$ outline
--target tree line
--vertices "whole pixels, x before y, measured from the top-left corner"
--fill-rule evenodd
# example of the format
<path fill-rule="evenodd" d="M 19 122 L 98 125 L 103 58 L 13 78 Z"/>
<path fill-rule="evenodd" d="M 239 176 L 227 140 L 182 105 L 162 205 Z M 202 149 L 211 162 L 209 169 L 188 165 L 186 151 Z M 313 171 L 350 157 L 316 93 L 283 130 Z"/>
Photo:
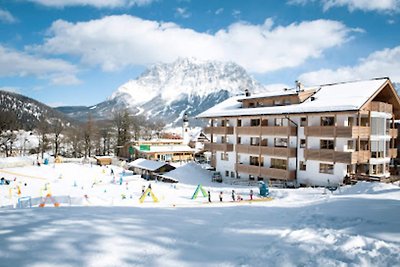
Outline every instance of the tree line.
<path fill-rule="evenodd" d="M 21 141 L 20 130 L 24 128 L 12 112 L 0 112 L 0 152 L 7 157 L 15 155 L 17 151 L 16 142 L 18 142 L 20 150 L 24 147 L 27 140 L 35 139 L 37 143 L 34 147 L 30 146 L 30 151 L 26 152 L 24 148 L 23 153 L 37 154 L 43 158 L 44 153 L 48 153 L 70 157 L 90 157 L 94 155 L 118 155 L 121 148 L 130 141 L 142 139 L 149 139 L 155 136 L 161 137 L 163 129 L 166 125 L 161 121 L 153 121 L 147 120 L 144 116 L 131 114 L 127 109 L 116 111 L 109 120 L 93 120 L 90 114 L 85 122 L 73 124 L 54 118 L 41 117 L 38 123 L 29 132 L 30 137 L 24 136 Z"/>

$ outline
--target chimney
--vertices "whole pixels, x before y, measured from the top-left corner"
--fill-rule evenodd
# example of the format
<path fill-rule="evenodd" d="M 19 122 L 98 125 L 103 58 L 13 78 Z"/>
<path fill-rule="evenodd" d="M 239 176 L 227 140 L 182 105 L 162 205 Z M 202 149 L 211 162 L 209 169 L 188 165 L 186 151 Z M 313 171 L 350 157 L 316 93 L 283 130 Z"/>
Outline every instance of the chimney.
<path fill-rule="evenodd" d="M 251 95 L 251 94 L 248 89 L 245 89 L 245 96 L 248 97 Z"/>
<path fill-rule="evenodd" d="M 302 85 L 300 81 L 296 80 L 295 83 L 295 84 L 296 93 L 300 93 L 298 92 L 302 91 Z"/>

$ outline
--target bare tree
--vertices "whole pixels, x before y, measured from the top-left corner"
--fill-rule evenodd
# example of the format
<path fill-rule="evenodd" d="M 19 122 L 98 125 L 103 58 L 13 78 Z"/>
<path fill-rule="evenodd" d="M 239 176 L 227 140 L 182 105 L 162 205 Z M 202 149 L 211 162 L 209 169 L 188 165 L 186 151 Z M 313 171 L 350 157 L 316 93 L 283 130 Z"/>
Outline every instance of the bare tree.
<path fill-rule="evenodd" d="M 116 154 L 119 155 L 120 149 L 121 147 L 127 143 L 130 139 L 130 132 L 131 120 L 127 109 L 126 109 L 122 111 L 117 111 L 114 115 L 113 119 L 113 123 L 116 129 L 116 137 L 117 141 L 116 148 Z"/>
<path fill-rule="evenodd" d="M 50 131 L 49 130 L 49 126 L 45 119 L 41 119 L 43 120 L 40 120 L 36 128 L 36 129 L 38 136 L 39 142 L 38 149 L 38 153 L 40 153 L 42 159 L 44 156 L 44 151 L 48 149 L 49 145 L 48 135 Z"/>
<path fill-rule="evenodd" d="M 63 124 L 60 120 L 54 120 L 51 125 L 52 134 L 54 134 L 54 140 L 53 138 L 54 144 L 54 156 L 56 157 L 58 154 L 61 141 L 61 134 L 64 130 L 65 128 Z"/>

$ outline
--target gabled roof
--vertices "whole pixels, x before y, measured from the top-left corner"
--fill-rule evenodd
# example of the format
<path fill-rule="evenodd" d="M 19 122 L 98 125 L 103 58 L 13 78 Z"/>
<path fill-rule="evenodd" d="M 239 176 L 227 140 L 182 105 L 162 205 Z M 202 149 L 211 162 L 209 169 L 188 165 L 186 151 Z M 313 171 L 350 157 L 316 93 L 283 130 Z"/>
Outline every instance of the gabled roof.
<path fill-rule="evenodd" d="M 357 111 L 379 90 L 383 88 L 388 82 L 389 78 L 378 78 L 369 80 L 349 82 L 330 84 L 317 86 L 316 93 L 303 102 L 298 104 L 294 104 L 283 106 L 274 106 L 251 108 L 241 108 L 241 104 L 238 100 L 243 100 L 243 96 L 238 96 L 230 98 L 198 115 L 197 118 L 227 117 L 240 115 L 244 116 L 249 115 L 267 115 L 282 114 L 305 113 L 324 112 L 347 111 Z M 282 95 L 282 91 L 277 91 L 275 95 Z M 265 95 L 264 93 L 261 97 Z M 256 96 L 255 94 L 252 98 Z"/>
<path fill-rule="evenodd" d="M 175 168 L 167 163 L 158 161 L 154 161 L 140 158 L 141 159 L 136 159 L 136 160 L 129 163 L 128 166 L 129 168 L 134 167 L 134 168 L 138 168 L 150 171 L 155 171 L 167 165 L 173 167 L 171 168 Z"/>

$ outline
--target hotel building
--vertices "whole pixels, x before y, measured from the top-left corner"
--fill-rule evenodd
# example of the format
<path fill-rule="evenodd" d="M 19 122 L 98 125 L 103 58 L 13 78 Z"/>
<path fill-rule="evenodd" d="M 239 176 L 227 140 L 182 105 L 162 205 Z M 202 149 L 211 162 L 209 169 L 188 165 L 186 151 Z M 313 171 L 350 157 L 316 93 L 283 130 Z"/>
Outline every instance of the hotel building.
<path fill-rule="evenodd" d="M 400 118 L 400 99 L 388 77 L 369 80 L 328 84 L 305 89 L 298 82 L 296 88 L 253 95 L 248 92 L 244 95 L 232 97 L 202 113 L 196 117 L 209 120 L 209 124 L 204 130 L 210 137 L 210 143 L 205 143 L 205 149 L 211 151 L 211 165 L 220 172 L 225 180 L 258 181 L 262 180 L 295 185 L 325 185 L 342 183 L 345 178 L 370 177 L 376 179 L 390 176 L 389 165 L 392 159 L 397 157 L 396 140 L 398 133 L 393 120 Z"/>

